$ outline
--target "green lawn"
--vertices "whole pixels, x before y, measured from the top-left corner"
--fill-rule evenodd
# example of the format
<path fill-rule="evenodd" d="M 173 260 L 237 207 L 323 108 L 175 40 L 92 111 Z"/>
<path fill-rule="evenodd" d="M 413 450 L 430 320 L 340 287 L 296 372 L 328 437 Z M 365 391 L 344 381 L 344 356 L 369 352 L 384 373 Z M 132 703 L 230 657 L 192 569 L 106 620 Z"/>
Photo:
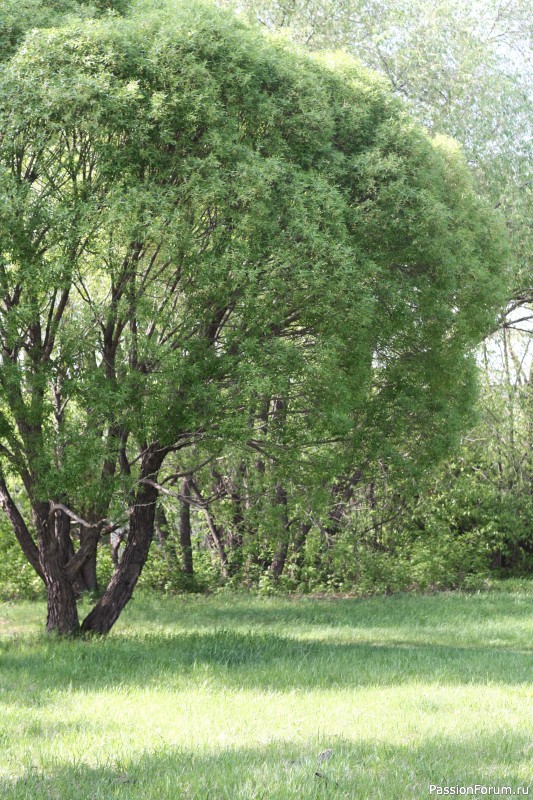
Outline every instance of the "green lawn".
<path fill-rule="evenodd" d="M 533 796 L 533 583 L 519 582 L 482 594 L 385 597 L 362 600 L 271 599 L 242 596 L 163 598 L 145 595 L 133 601 L 107 640 L 61 642 L 40 633 L 44 612 L 43 604 L 18 603 L 0 605 L 0 797 L 4 800 L 89 800 L 116 798 L 147 800 L 220 800 L 343 798 L 377 799 L 430 798 L 429 784 L 528 787 Z M 329 749 L 330 757 L 319 761 L 319 754 Z"/>

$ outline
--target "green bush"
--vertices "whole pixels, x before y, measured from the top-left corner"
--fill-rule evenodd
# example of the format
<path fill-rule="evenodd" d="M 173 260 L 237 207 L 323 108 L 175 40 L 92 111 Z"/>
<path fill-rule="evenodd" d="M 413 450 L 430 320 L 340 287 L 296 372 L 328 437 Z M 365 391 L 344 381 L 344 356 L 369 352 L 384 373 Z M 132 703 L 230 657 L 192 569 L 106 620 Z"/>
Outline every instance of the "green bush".
<path fill-rule="evenodd" d="M 0 600 L 23 599 L 35 599 L 44 597 L 44 586 L 41 580 L 24 556 L 20 547 L 7 521 L 0 519 Z"/>

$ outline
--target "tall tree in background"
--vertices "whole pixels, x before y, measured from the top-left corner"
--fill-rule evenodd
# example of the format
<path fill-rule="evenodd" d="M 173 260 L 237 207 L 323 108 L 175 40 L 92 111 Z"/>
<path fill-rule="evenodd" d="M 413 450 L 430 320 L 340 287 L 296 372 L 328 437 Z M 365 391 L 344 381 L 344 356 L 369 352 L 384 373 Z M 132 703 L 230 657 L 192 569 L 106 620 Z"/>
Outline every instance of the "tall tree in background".
<path fill-rule="evenodd" d="M 385 76 L 395 94 L 403 99 L 419 121 L 433 132 L 453 135 L 461 144 L 481 190 L 505 221 L 511 244 L 507 268 L 510 286 L 507 306 L 499 321 L 502 330 L 478 357 L 485 387 L 492 386 L 492 391 L 483 391 L 479 406 L 481 425 L 471 437 L 485 443 L 485 451 L 493 454 L 501 448 L 502 431 L 509 432 L 530 413 L 532 392 L 530 339 L 533 326 L 533 295 L 531 258 L 532 176 L 532 135 L 531 5 L 523 0 L 470 2 L 463 0 L 403 0 L 397 3 L 384 0 L 245 0 L 241 2 L 219 1 L 260 24 L 263 30 L 282 31 L 286 37 L 311 49 L 342 47 Z M 494 488 L 513 485 L 517 512 L 527 528 L 523 507 L 530 495 L 530 480 L 516 480 L 516 465 L 527 472 L 529 461 L 528 426 L 521 424 L 504 449 L 514 456 L 498 461 L 507 477 L 494 481 Z M 477 456 L 471 446 L 463 452 L 472 454 L 472 487 L 480 486 Z M 521 486 L 523 501 L 518 499 L 517 486 Z M 500 497 L 505 505 L 510 497 Z"/>
<path fill-rule="evenodd" d="M 531 121 L 533 117 L 531 40 L 533 29 L 530 3 L 526 0 L 482 0 L 471 2 L 464 0 L 339 0 L 218 0 L 218 4 L 232 7 L 269 30 L 284 31 L 289 39 L 303 44 L 311 50 L 343 48 L 387 78 L 394 93 L 405 100 L 415 116 L 434 133 L 448 134 L 459 141 L 485 192 L 499 208 L 507 223 L 514 247 L 514 291 L 517 300 L 532 300 L 531 274 L 532 154 Z"/>

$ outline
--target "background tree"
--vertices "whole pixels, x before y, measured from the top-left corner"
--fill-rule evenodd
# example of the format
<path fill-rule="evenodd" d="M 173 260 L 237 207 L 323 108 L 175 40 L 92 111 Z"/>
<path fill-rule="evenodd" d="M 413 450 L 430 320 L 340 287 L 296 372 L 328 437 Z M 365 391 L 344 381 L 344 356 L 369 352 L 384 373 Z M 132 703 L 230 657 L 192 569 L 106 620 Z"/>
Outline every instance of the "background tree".
<path fill-rule="evenodd" d="M 303 43 L 309 50 L 341 46 L 381 73 L 397 96 L 402 98 L 419 121 L 435 133 L 447 133 L 460 141 L 480 188 L 504 217 L 511 242 L 508 264 L 510 285 L 506 313 L 501 316 L 503 351 L 509 351 L 510 339 L 520 373 L 529 372 L 531 359 L 528 349 L 532 323 L 531 250 L 531 116 L 531 16 L 529 4 L 520 0 L 466 3 L 462 0 L 406 0 L 400 3 L 347 1 L 331 3 L 326 0 L 249 0 L 238 4 L 220 1 L 259 23 L 263 30 L 282 31 L 288 39 Z M 513 430 L 514 419 L 522 419 L 531 403 L 531 384 L 526 377 L 518 390 L 514 368 L 510 372 L 496 356 L 499 346 L 499 336 L 486 344 L 491 357 L 479 356 L 479 367 L 486 372 L 482 382 L 493 389 L 482 393 L 478 409 L 484 421 L 468 440 L 484 441 L 487 452 L 494 456 L 501 448 L 501 430 Z M 506 506 L 512 501 L 521 526 L 528 527 L 527 503 L 530 496 L 527 481 L 516 481 L 508 476 L 516 488 L 512 495 L 502 494 L 499 501 Z M 470 497 L 483 504 L 486 497 L 474 460 L 468 469 L 463 457 L 463 482 L 471 477 Z M 497 459 L 500 464 L 524 464 L 524 451 L 518 435 L 509 439 L 507 450 L 513 449 L 512 461 Z M 396 494 L 374 492 L 380 481 L 379 469 L 369 485 L 379 507 L 387 494 L 391 503 Z M 446 483 L 452 505 L 456 464 L 452 461 Z M 495 479 L 491 489 L 497 497 L 508 480 Z M 341 506 L 334 500 L 331 511 L 338 516 Z M 360 527 L 352 514 L 348 523 L 355 530 Z M 500 531 L 510 537 L 508 525 L 501 524 Z M 395 513 L 393 508 L 383 509 L 384 518 Z M 496 393 L 508 403 L 496 402 Z M 494 426 L 494 413 L 500 420 L 499 426 Z M 463 454 L 473 453 L 470 443 Z M 492 428 L 493 441 L 486 437 Z M 491 467 L 485 475 L 494 475 Z"/>

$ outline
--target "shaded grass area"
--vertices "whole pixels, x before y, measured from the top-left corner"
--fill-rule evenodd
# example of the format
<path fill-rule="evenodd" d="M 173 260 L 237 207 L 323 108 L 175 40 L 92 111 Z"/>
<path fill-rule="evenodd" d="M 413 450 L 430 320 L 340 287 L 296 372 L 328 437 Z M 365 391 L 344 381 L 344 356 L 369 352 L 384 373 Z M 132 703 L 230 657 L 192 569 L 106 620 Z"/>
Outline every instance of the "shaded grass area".
<path fill-rule="evenodd" d="M 198 800 L 225 798 L 378 798 L 429 797 L 429 784 L 526 786 L 533 782 L 533 594 L 530 584 L 521 582 L 486 593 L 331 600 L 263 598 L 236 596 L 165 598 L 147 594 L 133 601 L 107 640 L 61 642 L 38 632 L 44 613 L 42 603 L 0 606 L 0 797 L 12 800 L 123 798 Z"/>

